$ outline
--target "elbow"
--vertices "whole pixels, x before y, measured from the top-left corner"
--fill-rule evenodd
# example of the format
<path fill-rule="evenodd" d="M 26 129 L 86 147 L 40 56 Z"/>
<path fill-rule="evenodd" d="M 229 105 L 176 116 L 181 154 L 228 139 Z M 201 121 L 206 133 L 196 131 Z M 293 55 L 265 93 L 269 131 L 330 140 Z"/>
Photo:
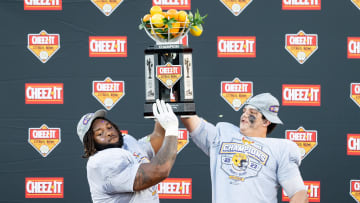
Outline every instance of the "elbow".
<path fill-rule="evenodd" d="M 171 171 L 171 167 L 165 166 L 160 166 L 162 167 L 158 167 L 157 171 L 157 175 L 160 180 L 161 178 L 160 182 L 161 181 L 165 179 L 169 176 Z"/>

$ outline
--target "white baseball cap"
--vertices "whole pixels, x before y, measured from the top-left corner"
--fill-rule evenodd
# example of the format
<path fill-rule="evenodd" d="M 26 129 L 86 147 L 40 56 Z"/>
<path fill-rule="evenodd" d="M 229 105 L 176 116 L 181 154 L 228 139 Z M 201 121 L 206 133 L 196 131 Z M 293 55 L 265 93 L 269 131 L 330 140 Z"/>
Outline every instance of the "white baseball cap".
<path fill-rule="evenodd" d="M 279 107 L 279 103 L 277 99 L 272 95 L 269 93 L 263 93 L 255 96 L 248 100 L 245 104 L 246 105 L 250 105 L 254 107 L 262 113 L 266 119 L 273 123 L 279 124 L 283 124 L 279 117 L 278 116 Z"/>
<path fill-rule="evenodd" d="M 82 143 L 85 135 L 90 128 L 93 121 L 94 120 L 99 117 L 105 117 L 107 112 L 103 109 L 99 109 L 101 110 L 98 110 L 94 113 L 88 113 L 83 116 L 82 117 L 78 123 L 77 128 L 77 133 Z"/>

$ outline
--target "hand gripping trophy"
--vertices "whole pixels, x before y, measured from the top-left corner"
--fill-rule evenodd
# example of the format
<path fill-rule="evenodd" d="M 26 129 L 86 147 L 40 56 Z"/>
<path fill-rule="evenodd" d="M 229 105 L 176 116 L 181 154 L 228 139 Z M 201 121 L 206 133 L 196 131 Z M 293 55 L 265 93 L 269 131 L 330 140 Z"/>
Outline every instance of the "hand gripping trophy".
<path fill-rule="evenodd" d="M 181 11 L 174 9 L 170 9 L 165 13 L 160 6 L 153 6 L 150 10 L 150 14 L 146 14 L 141 20 L 141 24 L 139 25 L 139 29 L 144 29 L 148 36 L 156 42 L 156 44 L 145 49 L 145 94 L 144 117 L 149 118 L 153 117 L 152 110 L 152 105 L 156 99 L 164 100 L 171 105 L 175 114 L 184 116 L 196 114 L 193 91 L 192 50 L 191 48 L 182 44 L 182 38 L 189 32 L 194 36 L 200 36 L 203 30 L 202 26 L 203 20 L 207 15 L 201 17 L 198 10 L 194 16 L 191 12 Z"/>

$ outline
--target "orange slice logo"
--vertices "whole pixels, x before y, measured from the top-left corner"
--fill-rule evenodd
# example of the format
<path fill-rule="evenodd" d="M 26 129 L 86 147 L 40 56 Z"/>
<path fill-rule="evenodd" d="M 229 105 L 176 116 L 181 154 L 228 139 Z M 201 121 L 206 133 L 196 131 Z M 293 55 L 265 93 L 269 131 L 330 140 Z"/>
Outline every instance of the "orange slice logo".
<path fill-rule="evenodd" d="M 92 94 L 107 110 L 111 110 L 115 105 L 125 94 L 125 85 L 124 81 L 114 81 L 109 77 L 108 77 L 103 81 L 93 81 Z"/>
<path fill-rule="evenodd" d="M 303 31 L 302 30 L 295 34 L 286 34 L 285 39 L 285 49 L 301 64 L 303 64 L 318 48 L 318 35 L 316 34 L 307 34 Z"/>
<path fill-rule="evenodd" d="M 221 96 L 235 111 L 239 111 L 244 104 L 253 94 L 253 83 L 248 81 L 244 81 L 244 82 L 240 81 L 238 78 L 234 78 L 234 80 L 232 81 L 222 81 L 221 84 Z"/>
<path fill-rule="evenodd" d="M 110 16 L 115 9 L 124 1 L 122 0 L 91 0 L 91 1 L 104 15 L 109 16 Z"/>
<path fill-rule="evenodd" d="M 28 34 L 28 48 L 42 63 L 46 63 L 55 53 L 60 47 L 60 35 L 58 34 L 49 34 L 45 31 L 43 30 L 38 34 Z"/>
<path fill-rule="evenodd" d="M 28 140 L 29 144 L 33 146 L 43 157 L 47 157 L 52 151 L 61 141 L 61 139 L 60 128 L 50 128 L 45 124 L 44 124 L 39 128 L 29 128 L 28 133 Z"/>
<path fill-rule="evenodd" d="M 359 9 L 360 9 L 360 0 L 351 0 L 352 3 Z"/>
<path fill-rule="evenodd" d="M 225 6 L 227 8 L 236 16 L 237 16 L 253 1 L 251 0 L 220 0 Z"/>

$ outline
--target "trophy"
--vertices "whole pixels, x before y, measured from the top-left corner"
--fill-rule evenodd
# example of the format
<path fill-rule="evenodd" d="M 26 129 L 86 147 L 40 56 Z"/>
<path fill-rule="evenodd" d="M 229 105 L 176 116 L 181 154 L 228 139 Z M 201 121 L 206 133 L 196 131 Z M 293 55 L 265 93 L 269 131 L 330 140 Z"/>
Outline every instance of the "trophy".
<path fill-rule="evenodd" d="M 182 44 L 182 39 L 190 31 L 191 35 L 196 32 L 202 32 L 202 28 L 198 21 L 206 17 L 200 17 L 198 10 L 194 17 L 190 11 L 188 15 L 185 11 L 178 11 L 171 9 L 165 14 L 159 6 L 153 6 L 150 11 L 150 14 L 145 15 L 139 28 L 145 30 L 148 36 L 156 42 L 156 44 L 145 49 L 145 93 L 144 118 L 153 118 L 152 105 L 158 98 L 169 103 L 176 115 L 187 116 L 196 114 L 195 108 L 193 86 L 193 73 L 192 50 L 191 48 Z M 195 18 L 198 25 L 194 26 Z"/>

